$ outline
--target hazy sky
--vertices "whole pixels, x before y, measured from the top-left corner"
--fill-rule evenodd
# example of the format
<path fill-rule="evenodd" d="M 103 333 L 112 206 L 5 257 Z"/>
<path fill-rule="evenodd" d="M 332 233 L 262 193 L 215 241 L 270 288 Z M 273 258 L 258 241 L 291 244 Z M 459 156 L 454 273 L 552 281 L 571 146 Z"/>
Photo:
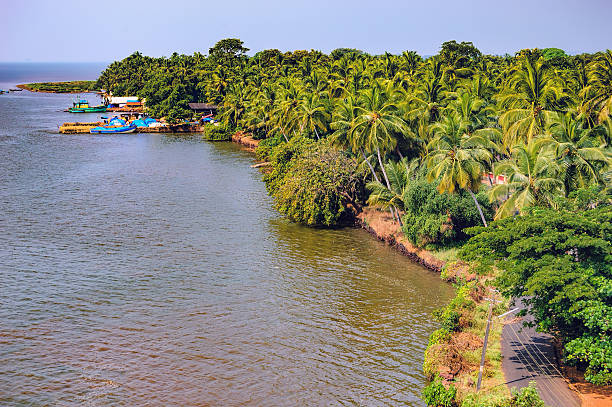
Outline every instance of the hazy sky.
<path fill-rule="evenodd" d="M 437 53 L 441 43 L 447 40 L 471 41 L 484 53 L 498 54 L 513 53 L 524 48 L 559 47 L 572 54 L 612 48 L 612 0 L 424 0 L 414 1 L 362 0 L 256 1 L 237 0 L 217 1 L 179 0 L 106 0 L 0 0 L 0 61 L 110 61 L 122 58 L 137 50 L 152 56 L 168 56 L 174 51 L 191 54 L 196 51 L 204 53 L 219 39 L 233 37 L 241 38 L 252 53 L 263 49 L 276 48 L 281 50 L 316 49 L 327 52 L 339 47 L 358 48 L 373 54 L 385 52 L 399 53 L 404 50 L 415 50 L 423 56 Z"/>

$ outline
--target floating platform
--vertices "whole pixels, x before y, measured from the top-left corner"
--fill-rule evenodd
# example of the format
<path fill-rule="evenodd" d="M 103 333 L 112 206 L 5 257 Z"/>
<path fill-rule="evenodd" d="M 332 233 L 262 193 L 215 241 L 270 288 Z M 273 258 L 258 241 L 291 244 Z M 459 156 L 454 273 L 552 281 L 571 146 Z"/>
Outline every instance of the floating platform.
<path fill-rule="evenodd" d="M 93 128 L 104 125 L 104 122 L 68 122 L 59 127 L 59 132 L 63 134 L 71 134 L 90 133 L 90 130 Z"/>

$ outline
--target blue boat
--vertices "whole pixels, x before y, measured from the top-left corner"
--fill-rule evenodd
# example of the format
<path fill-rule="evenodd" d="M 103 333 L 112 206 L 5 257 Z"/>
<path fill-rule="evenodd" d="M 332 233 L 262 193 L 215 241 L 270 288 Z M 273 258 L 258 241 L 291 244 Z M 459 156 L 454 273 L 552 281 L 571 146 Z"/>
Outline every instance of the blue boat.
<path fill-rule="evenodd" d="M 137 126 L 133 124 L 127 124 L 124 120 L 117 118 L 113 118 L 108 125 L 96 127 L 91 129 L 89 133 L 96 134 L 120 134 L 131 133 L 137 130 Z"/>
<path fill-rule="evenodd" d="M 137 127 L 130 125 L 125 126 L 103 126 L 92 128 L 89 133 L 96 134 L 119 134 L 132 133 L 136 131 Z"/>

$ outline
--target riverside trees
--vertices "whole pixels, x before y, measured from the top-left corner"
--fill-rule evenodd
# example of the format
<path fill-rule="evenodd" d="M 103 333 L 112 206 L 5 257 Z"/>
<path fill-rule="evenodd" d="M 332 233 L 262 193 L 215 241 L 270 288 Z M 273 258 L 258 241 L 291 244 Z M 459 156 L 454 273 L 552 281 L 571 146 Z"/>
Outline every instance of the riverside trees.
<path fill-rule="evenodd" d="M 97 85 L 118 95 L 134 93 L 146 99 L 149 112 L 173 122 L 191 117 L 187 102 L 206 102 L 220 104 L 220 119 L 229 131 L 243 130 L 263 140 L 259 155 L 274 165 L 265 178 L 270 193 L 276 197 L 280 209 L 294 220 L 314 225 L 332 225 L 344 218 L 346 205 L 357 206 L 367 201 L 390 209 L 415 244 L 456 244 L 465 237 L 464 228 L 490 222 L 494 210 L 496 220 L 531 214 L 535 207 L 556 211 L 570 196 L 587 188 L 598 187 L 604 202 L 609 202 L 612 179 L 610 142 L 612 138 L 612 51 L 568 57 L 558 50 L 522 50 L 514 56 L 485 56 L 470 43 L 446 42 L 439 54 L 424 60 L 414 52 L 374 56 L 355 49 L 338 49 L 327 55 L 314 50 L 287 52 L 266 49 L 250 57 L 240 39 L 228 39 L 211 48 L 209 56 L 174 54 L 168 58 L 149 58 L 137 53 L 110 65 L 99 78 Z M 466 199 L 472 193 L 472 208 L 483 206 L 482 211 L 459 217 L 455 208 L 467 213 Z M 494 183 L 487 173 L 505 176 L 506 182 Z M 596 375 L 603 365 L 593 364 L 591 377 L 609 377 Z M 539 215 L 534 213 L 522 223 L 525 227 Z M 367 185 L 371 194 L 363 193 L 362 186 Z M 438 187 L 438 196 L 432 195 L 433 187 Z"/>

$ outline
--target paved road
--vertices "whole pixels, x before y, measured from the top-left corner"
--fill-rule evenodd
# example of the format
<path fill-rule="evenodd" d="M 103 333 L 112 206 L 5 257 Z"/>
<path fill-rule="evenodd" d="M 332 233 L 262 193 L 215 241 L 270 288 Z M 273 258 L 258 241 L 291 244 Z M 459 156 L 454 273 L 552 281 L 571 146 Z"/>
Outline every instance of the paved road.
<path fill-rule="evenodd" d="M 552 343 L 552 336 L 536 332 L 534 328 L 523 328 L 523 322 L 531 317 L 524 317 L 519 321 L 504 325 L 502 332 L 501 343 L 503 360 L 502 367 L 509 388 L 522 388 L 528 386 L 530 381 L 535 381 L 539 393 L 544 402 L 551 407 L 580 407 L 581 403 L 578 395 L 569 389 L 567 382 L 560 374 L 556 364 L 556 357 Z M 512 314 L 507 318 L 513 318 Z M 518 306 L 522 306 L 519 301 Z"/>

